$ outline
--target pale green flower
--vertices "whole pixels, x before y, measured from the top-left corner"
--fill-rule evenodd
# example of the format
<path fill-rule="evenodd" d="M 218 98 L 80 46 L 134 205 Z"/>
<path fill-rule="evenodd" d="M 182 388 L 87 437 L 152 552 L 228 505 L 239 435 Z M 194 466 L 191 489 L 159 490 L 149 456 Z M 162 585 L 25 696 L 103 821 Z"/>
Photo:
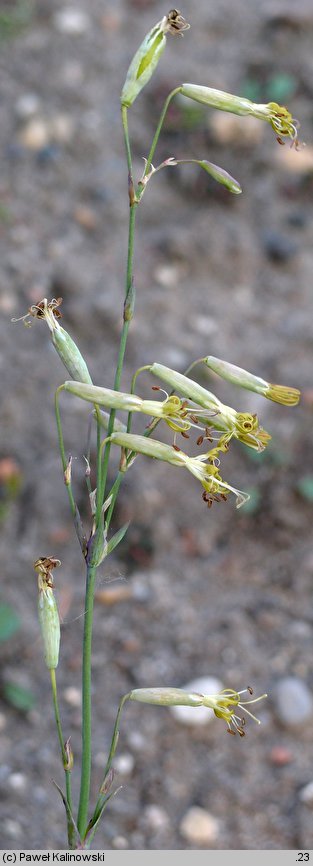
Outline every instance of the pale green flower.
<path fill-rule="evenodd" d="M 210 508 L 214 501 L 226 500 L 230 492 L 235 495 L 237 509 L 249 499 L 248 494 L 233 487 L 222 479 L 216 460 L 218 447 L 204 454 L 192 458 L 176 446 L 170 446 L 158 441 L 140 435 L 116 432 L 111 435 L 110 441 L 128 451 L 138 453 L 167 462 L 178 467 L 184 467 L 195 477 L 200 481 L 204 490 L 203 498 Z"/>
<path fill-rule="evenodd" d="M 293 406 L 298 404 L 300 397 L 300 391 L 296 388 L 269 383 L 260 377 L 250 373 L 244 369 L 213 356 L 208 356 L 202 359 L 207 366 L 224 379 L 238 386 L 259 394 L 266 398 L 278 403 L 288 406 Z"/>
<path fill-rule="evenodd" d="M 186 97 L 214 108 L 239 115 L 245 115 L 254 117 L 269 122 L 273 129 L 280 144 L 283 137 L 289 137 L 294 145 L 298 147 L 298 123 L 292 116 L 289 110 L 285 107 L 273 102 L 266 104 L 258 104 L 253 102 L 248 99 L 241 97 L 216 89 L 200 85 L 186 83 L 182 85 L 180 92 Z"/>
<path fill-rule="evenodd" d="M 238 733 L 241 738 L 245 735 L 245 715 L 239 716 L 234 710 L 238 709 L 260 725 L 260 720 L 248 710 L 247 706 L 266 698 L 266 693 L 254 699 L 242 700 L 241 696 L 247 694 L 252 695 L 254 690 L 250 687 L 239 692 L 231 689 L 226 689 L 215 695 L 205 695 L 198 693 L 189 693 L 181 689 L 169 687 L 134 688 L 126 697 L 130 700 L 142 703 L 163 706 L 183 706 L 196 707 L 203 706 L 212 709 L 217 718 L 221 718 L 226 722 L 228 732 L 232 734 Z"/>
<path fill-rule="evenodd" d="M 238 412 L 234 409 L 222 403 L 214 394 L 186 376 L 161 364 L 155 363 L 147 368 L 154 375 L 179 392 L 195 404 L 192 411 L 194 418 L 211 428 L 229 434 L 229 440 L 233 437 L 259 452 L 264 450 L 271 438 L 270 434 L 261 427 L 256 414 Z M 192 409 L 189 402 L 187 408 Z"/>

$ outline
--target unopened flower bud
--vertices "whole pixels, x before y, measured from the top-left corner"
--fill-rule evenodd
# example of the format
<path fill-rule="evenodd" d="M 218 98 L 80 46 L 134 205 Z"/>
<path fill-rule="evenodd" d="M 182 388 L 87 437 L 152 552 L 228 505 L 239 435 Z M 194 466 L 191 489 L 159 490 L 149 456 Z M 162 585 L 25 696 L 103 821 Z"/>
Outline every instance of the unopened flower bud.
<path fill-rule="evenodd" d="M 129 67 L 124 85 L 122 90 L 121 99 L 122 106 L 130 107 L 142 89 L 149 81 L 158 63 L 166 45 L 166 34 L 170 33 L 174 35 L 190 28 L 178 10 L 172 10 L 148 32 L 133 58 Z"/>
<path fill-rule="evenodd" d="M 166 706 L 183 706 L 198 707 L 203 705 L 203 695 L 195 693 L 188 693 L 181 689 L 174 688 L 151 687 L 153 688 L 140 688 L 132 690 L 129 694 L 129 700 L 155 705 Z"/>
<path fill-rule="evenodd" d="M 212 356 L 208 356 L 202 360 L 207 366 L 224 379 L 238 386 L 261 395 L 275 402 L 288 406 L 298 405 L 300 397 L 300 390 L 291 387 L 278 385 L 269 383 L 265 380 L 237 366 Z"/>
<path fill-rule="evenodd" d="M 65 756 L 64 765 L 64 769 L 67 771 L 71 771 L 73 768 L 74 762 L 74 758 L 72 749 L 70 741 L 70 737 L 69 737 L 64 744 L 64 758 Z"/>
<path fill-rule="evenodd" d="M 43 640 L 46 665 L 51 670 L 56 668 L 58 664 L 60 639 L 60 624 L 58 612 L 53 590 L 53 580 L 51 571 L 56 565 L 60 565 L 60 561 L 53 558 L 46 557 L 42 557 L 35 562 L 34 567 L 38 574 L 38 588 L 39 592 L 38 605 L 38 614 Z"/>

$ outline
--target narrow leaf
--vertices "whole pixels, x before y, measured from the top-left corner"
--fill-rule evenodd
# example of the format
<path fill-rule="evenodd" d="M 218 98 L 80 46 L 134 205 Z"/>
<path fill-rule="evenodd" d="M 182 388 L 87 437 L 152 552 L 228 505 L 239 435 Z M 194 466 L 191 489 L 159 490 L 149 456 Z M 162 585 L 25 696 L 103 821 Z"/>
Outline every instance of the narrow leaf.
<path fill-rule="evenodd" d="M 112 537 L 108 542 L 107 547 L 107 555 L 113 551 L 123 539 L 127 531 L 130 524 L 130 520 L 120 528 Z"/>

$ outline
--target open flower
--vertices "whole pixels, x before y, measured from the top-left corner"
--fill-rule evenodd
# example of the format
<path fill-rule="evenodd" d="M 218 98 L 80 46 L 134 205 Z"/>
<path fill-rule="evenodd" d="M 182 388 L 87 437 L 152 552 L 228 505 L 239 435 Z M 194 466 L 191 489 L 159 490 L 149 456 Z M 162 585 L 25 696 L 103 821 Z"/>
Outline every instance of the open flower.
<path fill-rule="evenodd" d="M 259 719 L 247 709 L 247 706 L 257 702 L 267 697 L 266 693 L 257 698 L 242 700 L 241 696 L 247 694 L 252 696 L 253 690 L 250 686 L 239 692 L 229 689 L 224 690 L 216 696 L 203 696 L 203 705 L 212 709 L 217 718 L 222 718 L 227 724 L 228 733 L 234 734 L 238 733 L 242 738 L 245 734 L 244 727 L 246 723 L 245 719 L 245 715 L 240 716 L 233 710 L 239 708 L 245 714 L 254 720 L 257 724 L 261 723 Z"/>
<path fill-rule="evenodd" d="M 166 399 L 161 401 L 153 400 L 145 400 L 134 394 L 130 394 L 86 383 L 74 381 L 66 381 L 63 386 L 65 390 L 75 395 L 88 402 L 111 409 L 129 412 L 140 412 L 157 419 L 165 421 L 172 430 L 183 433 L 189 430 L 192 426 L 196 426 L 195 422 L 191 420 L 194 413 L 194 409 L 188 406 L 187 402 L 182 400 L 176 395 L 166 396 Z"/>
<path fill-rule="evenodd" d="M 187 404 L 192 410 L 192 415 L 199 421 L 218 431 L 229 433 L 229 440 L 233 437 L 259 452 L 264 450 L 271 438 L 270 434 L 261 427 L 257 415 L 239 412 L 223 403 L 211 392 L 190 378 L 159 363 L 155 363 L 147 368 L 151 373 L 182 394 L 196 405 Z"/>
<path fill-rule="evenodd" d="M 178 467 L 184 467 L 195 477 L 200 481 L 204 490 L 203 498 L 210 508 L 214 501 L 225 501 L 231 492 L 236 496 L 236 507 L 238 508 L 250 498 L 248 494 L 235 488 L 223 480 L 220 474 L 217 458 L 218 447 L 204 454 L 192 458 L 175 446 L 170 446 L 166 444 L 140 435 L 116 432 L 111 435 L 110 441 L 127 451 L 138 453 L 167 462 Z"/>
<path fill-rule="evenodd" d="M 180 90 L 181 94 L 186 97 L 220 110 L 240 115 L 248 115 L 269 122 L 273 129 L 277 137 L 278 143 L 283 143 L 282 139 L 286 137 L 290 138 L 293 145 L 298 147 L 298 123 L 292 116 L 289 110 L 285 107 L 273 102 L 266 104 L 258 104 L 253 102 L 248 99 L 241 97 L 216 89 L 200 85 L 184 83 Z"/>
<path fill-rule="evenodd" d="M 169 687 L 146 687 L 132 690 L 125 698 L 138 702 L 161 706 L 183 706 L 196 707 L 203 706 L 212 709 L 217 718 L 221 718 L 226 722 L 229 733 L 234 734 L 238 733 L 240 737 L 244 737 L 245 713 L 259 725 L 261 721 L 247 709 L 247 705 L 253 704 L 267 697 L 266 693 L 254 699 L 242 700 L 241 696 L 247 694 L 252 696 L 253 690 L 250 686 L 240 692 L 230 689 L 226 689 L 215 695 L 205 695 L 198 693 L 189 693 L 181 689 Z M 239 716 L 235 711 L 238 707 L 244 715 Z"/>

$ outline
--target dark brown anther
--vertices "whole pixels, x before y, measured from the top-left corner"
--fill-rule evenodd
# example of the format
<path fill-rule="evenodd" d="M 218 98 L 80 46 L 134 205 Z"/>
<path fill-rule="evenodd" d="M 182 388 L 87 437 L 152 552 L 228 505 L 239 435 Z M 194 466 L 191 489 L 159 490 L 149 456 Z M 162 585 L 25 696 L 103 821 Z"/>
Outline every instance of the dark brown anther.
<path fill-rule="evenodd" d="M 181 431 L 181 434 L 183 438 L 188 439 L 190 438 L 189 434 L 187 432 L 183 431 Z"/>
<path fill-rule="evenodd" d="M 198 424 L 199 422 L 198 418 L 196 416 L 192 415 L 190 415 L 191 422 L 192 421 L 194 422 L 192 423 Z"/>
<path fill-rule="evenodd" d="M 190 25 L 186 21 L 181 14 L 179 10 L 173 9 L 169 11 L 167 16 L 167 20 L 169 27 L 169 32 L 174 35 L 178 34 L 183 35 L 182 31 L 184 31 L 190 28 Z"/>
<path fill-rule="evenodd" d="M 227 495 L 225 494 L 220 494 L 220 498 L 224 501 L 226 502 L 227 500 Z"/>
<path fill-rule="evenodd" d="M 233 730 L 229 728 L 227 728 L 227 732 L 233 736 L 237 735 L 235 734 L 237 733 Z"/>
<path fill-rule="evenodd" d="M 160 386 L 154 385 L 153 387 L 152 385 L 152 390 L 155 391 L 159 391 L 161 390 Z"/>
<path fill-rule="evenodd" d="M 247 690 L 251 696 L 252 694 L 253 696 L 253 689 L 250 685 L 249 687 L 248 685 Z"/>
<path fill-rule="evenodd" d="M 173 446 L 172 446 L 175 451 L 180 452 L 181 450 L 177 445 L 173 443 Z"/>
<path fill-rule="evenodd" d="M 196 443 L 199 447 L 200 446 L 202 445 L 204 440 L 204 436 L 202 434 L 201 437 L 200 435 L 196 441 Z"/>
<path fill-rule="evenodd" d="M 238 727 L 238 733 L 240 737 L 244 737 L 245 735 L 245 731 L 241 729 L 243 728 Z"/>
<path fill-rule="evenodd" d="M 281 138 L 277 136 L 277 138 L 276 139 L 278 143 L 282 146 L 286 145 L 285 144 L 285 143 Z"/>

